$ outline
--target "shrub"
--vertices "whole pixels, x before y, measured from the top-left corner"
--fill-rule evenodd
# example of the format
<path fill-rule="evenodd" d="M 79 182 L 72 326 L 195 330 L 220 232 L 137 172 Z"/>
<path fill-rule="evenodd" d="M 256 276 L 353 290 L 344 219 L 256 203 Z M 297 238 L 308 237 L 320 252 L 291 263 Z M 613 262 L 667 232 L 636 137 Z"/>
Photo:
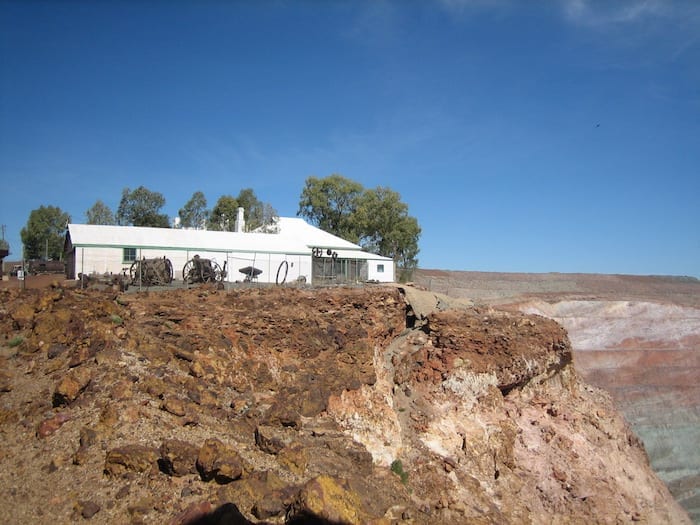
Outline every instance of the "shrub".
<path fill-rule="evenodd" d="M 111 320 L 115 325 L 119 326 L 119 325 L 123 324 L 123 319 L 118 315 L 115 314 L 111 316 Z"/>
<path fill-rule="evenodd" d="M 404 471 L 403 466 L 401 460 L 397 459 L 391 463 L 391 471 L 399 476 L 403 484 L 406 484 L 408 480 L 408 474 Z"/>
<path fill-rule="evenodd" d="M 14 336 L 8 343 L 9 347 L 15 347 L 20 345 L 25 340 L 20 336 Z"/>

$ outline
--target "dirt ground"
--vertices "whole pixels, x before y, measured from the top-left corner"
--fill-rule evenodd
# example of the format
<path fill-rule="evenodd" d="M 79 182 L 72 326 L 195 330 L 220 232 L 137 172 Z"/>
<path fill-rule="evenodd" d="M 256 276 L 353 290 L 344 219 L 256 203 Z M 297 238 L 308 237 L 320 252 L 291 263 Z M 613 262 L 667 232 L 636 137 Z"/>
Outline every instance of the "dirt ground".
<path fill-rule="evenodd" d="M 422 288 L 449 296 L 470 299 L 477 302 L 496 303 L 506 303 L 522 297 L 534 297 L 546 300 L 581 299 L 594 300 L 643 300 L 687 306 L 700 307 L 700 280 L 689 277 L 546 273 L 541 274 L 455 271 L 420 269 L 415 271 L 414 282 Z M 0 289 L 25 288 L 29 289 L 44 288 L 56 282 L 65 287 L 77 286 L 77 281 L 67 280 L 60 274 L 28 275 L 23 282 L 14 277 L 0 281 Z"/>
<path fill-rule="evenodd" d="M 0 289 L 18 289 L 22 288 L 31 289 L 36 289 L 48 287 L 53 283 L 58 283 L 65 287 L 70 287 L 76 283 L 76 281 L 66 281 L 64 275 L 58 274 L 45 274 L 41 275 L 28 275 L 22 282 L 13 276 L 9 276 L 8 280 L 0 280 Z"/>

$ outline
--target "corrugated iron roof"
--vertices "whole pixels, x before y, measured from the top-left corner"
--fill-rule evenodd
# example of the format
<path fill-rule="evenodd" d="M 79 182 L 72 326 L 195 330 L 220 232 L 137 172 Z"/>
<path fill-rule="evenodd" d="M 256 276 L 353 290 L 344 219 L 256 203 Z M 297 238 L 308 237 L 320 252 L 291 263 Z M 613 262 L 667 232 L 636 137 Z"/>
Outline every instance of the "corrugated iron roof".
<path fill-rule="evenodd" d="M 279 217 L 277 223 L 281 234 L 289 236 L 303 242 L 309 247 L 329 248 L 353 250 L 361 250 L 360 246 L 309 224 L 301 218 L 285 217 Z"/>
<path fill-rule="evenodd" d="M 68 232 L 73 246 L 104 246 L 146 248 L 165 248 L 210 251 L 260 252 L 295 254 L 308 254 L 310 249 L 305 243 L 291 236 L 280 234 L 250 233 L 143 227 L 68 224 Z"/>
<path fill-rule="evenodd" d="M 241 232 L 225 232 L 205 230 L 179 229 L 145 227 L 69 224 L 68 229 L 72 246 L 89 246 L 178 249 L 191 251 L 277 253 L 309 255 L 313 248 L 321 248 L 325 252 L 329 249 L 337 253 L 339 258 L 382 260 L 390 261 L 390 258 L 364 252 L 360 246 L 308 224 L 301 218 L 279 217 L 277 224 L 279 233 Z"/>

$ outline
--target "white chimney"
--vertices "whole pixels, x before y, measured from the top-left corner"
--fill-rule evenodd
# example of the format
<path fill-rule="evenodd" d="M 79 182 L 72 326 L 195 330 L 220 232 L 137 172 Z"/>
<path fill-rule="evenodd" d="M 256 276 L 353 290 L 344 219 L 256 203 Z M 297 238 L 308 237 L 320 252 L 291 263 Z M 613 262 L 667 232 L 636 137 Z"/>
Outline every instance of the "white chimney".
<path fill-rule="evenodd" d="M 234 232 L 245 232 L 244 207 L 237 207 L 237 217 L 234 226 Z"/>

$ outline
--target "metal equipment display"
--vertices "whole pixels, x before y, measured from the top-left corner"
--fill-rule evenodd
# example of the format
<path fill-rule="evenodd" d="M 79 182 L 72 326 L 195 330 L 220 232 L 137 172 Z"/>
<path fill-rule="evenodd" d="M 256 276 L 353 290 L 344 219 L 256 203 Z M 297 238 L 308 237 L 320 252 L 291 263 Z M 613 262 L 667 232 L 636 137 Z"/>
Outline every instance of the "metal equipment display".
<path fill-rule="evenodd" d="M 129 271 L 131 285 L 155 286 L 171 284 L 173 277 L 173 269 L 171 261 L 165 257 L 161 258 L 149 259 L 144 258 L 133 262 Z"/>
<path fill-rule="evenodd" d="M 199 257 L 199 255 L 196 255 L 186 263 L 183 268 L 183 281 L 187 284 L 218 282 L 223 282 L 226 276 L 226 262 L 223 269 L 216 261 Z"/>

